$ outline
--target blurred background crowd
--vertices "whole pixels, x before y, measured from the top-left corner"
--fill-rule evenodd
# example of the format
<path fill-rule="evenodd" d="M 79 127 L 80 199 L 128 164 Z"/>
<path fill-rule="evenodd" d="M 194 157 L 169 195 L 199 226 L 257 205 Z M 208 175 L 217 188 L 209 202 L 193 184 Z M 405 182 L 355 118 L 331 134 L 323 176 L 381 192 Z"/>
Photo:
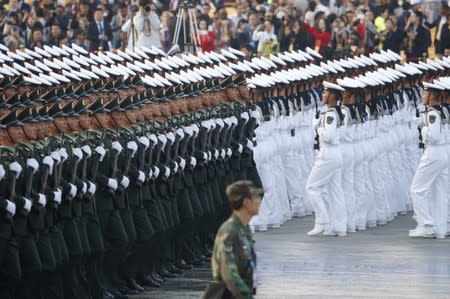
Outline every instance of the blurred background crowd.
<path fill-rule="evenodd" d="M 450 48 L 450 33 L 448 21 L 449 9 L 446 2 L 432 2 L 384 0 L 237 0 L 231 3 L 224 0 L 193 0 L 192 8 L 195 12 L 194 26 L 199 47 L 204 51 L 214 51 L 230 47 L 242 50 L 247 55 L 269 55 L 274 52 L 299 49 L 315 48 L 326 57 L 341 58 L 352 54 L 369 53 L 378 49 L 390 49 L 405 56 L 409 60 L 419 60 L 428 55 L 444 55 Z M 166 51 L 171 47 L 176 25 L 178 7 L 183 0 L 61 0 L 10 0 L 0 6 L 0 40 L 13 51 L 22 47 L 29 48 L 76 43 L 90 51 L 122 49 L 138 46 L 155 46 Z"/>

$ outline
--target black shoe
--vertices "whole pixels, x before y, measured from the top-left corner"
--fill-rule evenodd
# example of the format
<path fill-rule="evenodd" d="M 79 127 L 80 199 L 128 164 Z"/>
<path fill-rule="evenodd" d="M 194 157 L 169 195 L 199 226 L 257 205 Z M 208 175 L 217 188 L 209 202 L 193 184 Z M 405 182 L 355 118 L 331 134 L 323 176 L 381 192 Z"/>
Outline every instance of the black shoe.
<path fill-rule="evenodd" d="M 158 273 L 158 274 L 164 278 L 175 278 L 178 277 L 174 274 L 169 272 L 165 269 L 163 269 L 163 270 Z"/>
<path fill-rule="evenodd" d="M 170 264 L 165 267 L 165 269 L 169 272 L 175 274 L 183 274 L 183 271 L 180 269 L 176 267 L 172 264 Z"/>
<path fill-rule="evenodd" d="M 133 289 L 125 286 L 121 286 L 120 288 L 119 286 L 119 292 L 120 292 L 125 295 L 135 295 L 139 293 L 136 289 Z"/>
<path fill-rule="evenodd" d="M 161 277 L 157 274 L 153 272 L 150 274 L 145 276 L 148 277 L 154 281 L 159 283 L 162 284 L 166 281 L 165 280 L 163 277 Z"/>
<path fill-rule="evenodd" d="M 101 298 L 106 299 L 113 299 L 115 298 L 114 295 L 113 296 L 110 292 L 106 291 L 103 293 L 103 297 Z"/>
<path fill-rule="evenodd" d="M 128 279 L 127 282 L 128 288 L 133 289 L 140 293 L 144 292 L 144 288 L 137 283 L 136 280 L 132 279 Z"/>
<path fill-rule="evenodd" d="M 205 264 L 203 263 L 206 263 L 201 260 L 197 258 L 196 259 L 189 261 L 187 261 L 187 263 L 193 266 L 201 266 Z"/>
<path fill-rule="evenodd" d="M 109 292 L 113 297 L 115 299 L 128 299 L 128 296 L 126 294 L 122 294 L 120 291 L 116 290 L 109 290 Z"/>
<path fill-rule="evenodd" d="M 140 279 L 139 282 L 146 287 L 159 288 L 161 287 L 161 283 L 158 283 L 160 282 L 154 280 L 149 276 L 145 276 Z"/>
<path fill-rule="evenodd" d="M 180 260 L 179 262 L 175 264 L 176 267 L 180 269 L 187 270 L 191 270 L 192 268 L 192 266 L 188 264 L 183 260 Z"/>

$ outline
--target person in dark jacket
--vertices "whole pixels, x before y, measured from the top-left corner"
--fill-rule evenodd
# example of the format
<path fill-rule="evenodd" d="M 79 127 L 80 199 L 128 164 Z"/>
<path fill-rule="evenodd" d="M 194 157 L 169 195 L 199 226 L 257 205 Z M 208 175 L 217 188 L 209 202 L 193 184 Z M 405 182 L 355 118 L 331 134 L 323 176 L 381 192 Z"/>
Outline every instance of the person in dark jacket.
<path fill-rule="evenodd" d="M 383 49 L 385 50 L 389 49 L 399 54 L 400 52 L 400 48 L 402 44 L 405 37 L 405 34 L 396 27 L 395 28 L 392 21 L 389 17 L 385 23 L 385 30 L 383 33 Z"/>
<path fill-rule="evenodd" d="M 109 44 L 112 39 L 112 32 L 109 24 L 104 21 L 103 13 L 103 9 L 97 8 L 94 13 L 94 20 L 89 24 L 87 32 L 87 38 L 90 42 L 89 49 L 91 51 L 97 51 L 100 47 L 104 50 L 108 51 L 110 48 Z"/>

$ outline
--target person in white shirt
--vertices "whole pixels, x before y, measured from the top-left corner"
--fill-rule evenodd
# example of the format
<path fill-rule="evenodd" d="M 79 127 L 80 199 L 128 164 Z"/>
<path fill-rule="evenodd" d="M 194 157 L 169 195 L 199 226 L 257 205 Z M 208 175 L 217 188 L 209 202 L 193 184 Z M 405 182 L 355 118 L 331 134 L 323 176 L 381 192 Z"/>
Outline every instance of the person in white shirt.
<path fill-rule="evenodd" d="M 140 6 L 139 10 L 133 18 L 134 28 L 133 31 L 131 19 L 130 19 L 121 27 L 122 31 L 128 33 L 128 41 L 127 48 L 132 50 L 134 46 L 135 47 L 139 47 L 143 46 L 148 47 L 154 46 L 158 48 L 162 48 L 160 37 L 160 20 L 158 16 L 155 11 L 157 7 L 148 0 L 139 0 L 139 6 Z"/>
<path fill-rule="evenodd" d="M 263 44 L 267 41 L 277 42 L 277 37 L 273 32 L 273 27 L 271 22 L 267 20 L 263 24 L 259 25 L 259 26 L 256 31 L 254 31 L 252 38 L 256 43 L 257 41 L 257 50 L 260 54 L 261 53 L 263 48 Z"/>

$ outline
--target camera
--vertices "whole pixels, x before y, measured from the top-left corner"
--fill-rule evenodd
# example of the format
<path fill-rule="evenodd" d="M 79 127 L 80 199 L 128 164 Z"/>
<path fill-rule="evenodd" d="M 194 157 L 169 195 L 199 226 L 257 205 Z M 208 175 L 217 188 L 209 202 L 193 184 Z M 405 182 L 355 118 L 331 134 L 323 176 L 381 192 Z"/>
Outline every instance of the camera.
<path fill-rule="evenodd" d="M 148 13 L 149 11 L 150 13 L 151 9 L 150 5 L 148 5 L 144 7 L 144 11 Z"/>

